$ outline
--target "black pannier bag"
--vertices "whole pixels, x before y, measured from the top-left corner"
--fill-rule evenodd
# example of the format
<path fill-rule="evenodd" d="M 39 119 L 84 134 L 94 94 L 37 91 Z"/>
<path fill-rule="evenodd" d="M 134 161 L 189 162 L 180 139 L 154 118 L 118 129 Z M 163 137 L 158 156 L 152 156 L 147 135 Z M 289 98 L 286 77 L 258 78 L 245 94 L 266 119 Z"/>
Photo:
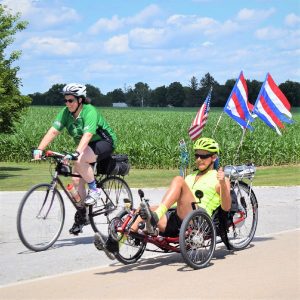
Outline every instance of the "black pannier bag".
<path fill-rule="evenodd" d="M 128 156 L 125 154 L 113 154 L 108 158 L 103 160 L 97 161 L 97 174 L 118 175 L 124 176 L 128 174 L 130 169 L 130 165 L 129 163 Z"/>

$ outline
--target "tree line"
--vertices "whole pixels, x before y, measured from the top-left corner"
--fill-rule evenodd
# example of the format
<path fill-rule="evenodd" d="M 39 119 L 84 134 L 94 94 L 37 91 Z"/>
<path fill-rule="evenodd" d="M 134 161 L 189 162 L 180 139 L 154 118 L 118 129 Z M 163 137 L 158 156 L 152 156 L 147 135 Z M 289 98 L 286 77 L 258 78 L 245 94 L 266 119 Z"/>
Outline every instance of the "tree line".
<path fill-rule="evenodd" d="M 213 87 L 211 102 L 211 106 L 223 108 L 234 86 L 236 79 L 228 79 L 224 85 L 219 84 L 210 73 L 206 73 L 199 81 L 194 75 L 190 80 L 188 86 L 184 86 L 179 82 L 174 82 L 167 86 L 163 85 L 154 89 L 150 89 L 148 83 L 139 82 L 134 85 L 134 87 L 118 88 L 106 94 L 102 94 L 99 88 L 86 83 L 87 89 L 87 94 L 95 106 L 112 106 L 113 103 L 125 103 L 129 106 L 134 107 L 165 107 L 169 106 L 178 107 L 197 107 L 203 103 L 211 86 Z M 46 93 L 36 93 L 27 95 L 32 99 L 32 105 L 63 105 L 61 90 L 65 84 L 54 84 Z M 300 106 L 300 83 L 291 81 L 286 81 L 278 86 L 285 95 L 292 106 Z M 255 80 L 247 80 L 249 102 L 250 101 L 253 105 L 263 83 Z"/>

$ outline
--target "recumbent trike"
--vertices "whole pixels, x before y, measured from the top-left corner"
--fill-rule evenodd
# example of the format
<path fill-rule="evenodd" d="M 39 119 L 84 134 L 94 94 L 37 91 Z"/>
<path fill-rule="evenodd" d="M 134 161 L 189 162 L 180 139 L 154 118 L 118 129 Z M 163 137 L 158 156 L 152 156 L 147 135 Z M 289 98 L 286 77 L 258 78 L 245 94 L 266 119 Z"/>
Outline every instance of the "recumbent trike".
<path fill-rule="evenodd" d="M 256 197 L 252 189 L 252 180 L 255 174 L 255 167 L 252 165 L 243 165 L 239 166 L 226 166 L 224 170 L 231 183 L 231 190 L 232 206 L 230 212 L 225 212 L 219 207 L 214 213 L 211 218 L 203 208 L 197 208 L 194 202 L 193 209 L 183 221 L 178 237 L 167 237 L 160 233 L 157 235 L 151 235 L 141 230 L 135 232 L 129 231 L 138 216 L 135 209 L 124 209 L 110 222 L 109 229 L 110 234 L 113 239 L 119 242 L 119 250 L 114 253 L 116 259 L 125 264 L 135 263 L 143 254 L 145 250 L 159 252 L 176 252 L 181 253 L 184 260 L 189 266 L 195 269 L 199 269 L 207 266 L 214 254 L 217 240 L 224 243 L 229 250 L 241 250 L 248 246 L 255 234 L 258 218 L 258 206 Z M 142 201 L 149 205 L 148 200 L 145 200 L 143 191 L 139 190 L 139 195 Z M 152 244 L 156 246 L 156 249 L 149 249 L 146 244 Z M 196 195 L 199 199 L 203 195 L 201 191 L 197 191 Z M 244 179 L 250 180 L 250 183 L 246 183 Z"/>

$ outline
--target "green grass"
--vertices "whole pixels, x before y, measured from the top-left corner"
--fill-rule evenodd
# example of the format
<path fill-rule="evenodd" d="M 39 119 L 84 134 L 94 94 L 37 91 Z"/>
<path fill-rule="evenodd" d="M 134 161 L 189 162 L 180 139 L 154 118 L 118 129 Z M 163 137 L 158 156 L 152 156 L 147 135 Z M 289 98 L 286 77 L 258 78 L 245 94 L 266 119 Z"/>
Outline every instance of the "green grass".
<path fill-rule="evenodd" d="M 51 178 L 49 170 L 49 163 L 45 162 L 39 163 L 10 163 L 0 162 L 0 191 L 27 191 L 32 185 L 44 182 L 50 182 Z M 259 186 L 289 186 L 300 185 L 300 165 L 290 166 L 270 167 L 258 168 L 254 181 L 254 185 Z M 179 174 L 178 169 L 131 169 L 129 175 L 124 178 L 132 188 L 143 187 L 167 187 L 173 177 Z M 66 183 L 70 181 L 70 178 L 63 178 L 63 182 Z"/>

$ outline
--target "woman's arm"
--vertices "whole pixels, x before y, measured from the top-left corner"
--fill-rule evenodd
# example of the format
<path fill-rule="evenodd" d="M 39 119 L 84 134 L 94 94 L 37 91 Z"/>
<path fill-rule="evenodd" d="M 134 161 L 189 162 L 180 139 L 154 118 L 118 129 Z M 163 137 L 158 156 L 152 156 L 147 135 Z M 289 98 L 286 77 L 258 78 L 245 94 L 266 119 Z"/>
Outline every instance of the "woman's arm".
<path fill-rule="evenodd" d="M 225 172 L 224 174 L 223 168 L 219 168 L 217 175 L 217 180 L 218 178 L 219 182 L 216 187 L 216 190 L 220 196 L 221 200 L 221 206 L 224 211 L 229 211 L 231 207 L 230 185 L 230 183 L 229 179 L 225 177 Z"/>
<path fill-rule="evenodd" d="M 45 135 L 41 141 L 38 147 L 39 150 L 44 150 L 51 141 L 58 135 L 59 135 L 60 132 L 53 127 L 51 127 Z"/>

